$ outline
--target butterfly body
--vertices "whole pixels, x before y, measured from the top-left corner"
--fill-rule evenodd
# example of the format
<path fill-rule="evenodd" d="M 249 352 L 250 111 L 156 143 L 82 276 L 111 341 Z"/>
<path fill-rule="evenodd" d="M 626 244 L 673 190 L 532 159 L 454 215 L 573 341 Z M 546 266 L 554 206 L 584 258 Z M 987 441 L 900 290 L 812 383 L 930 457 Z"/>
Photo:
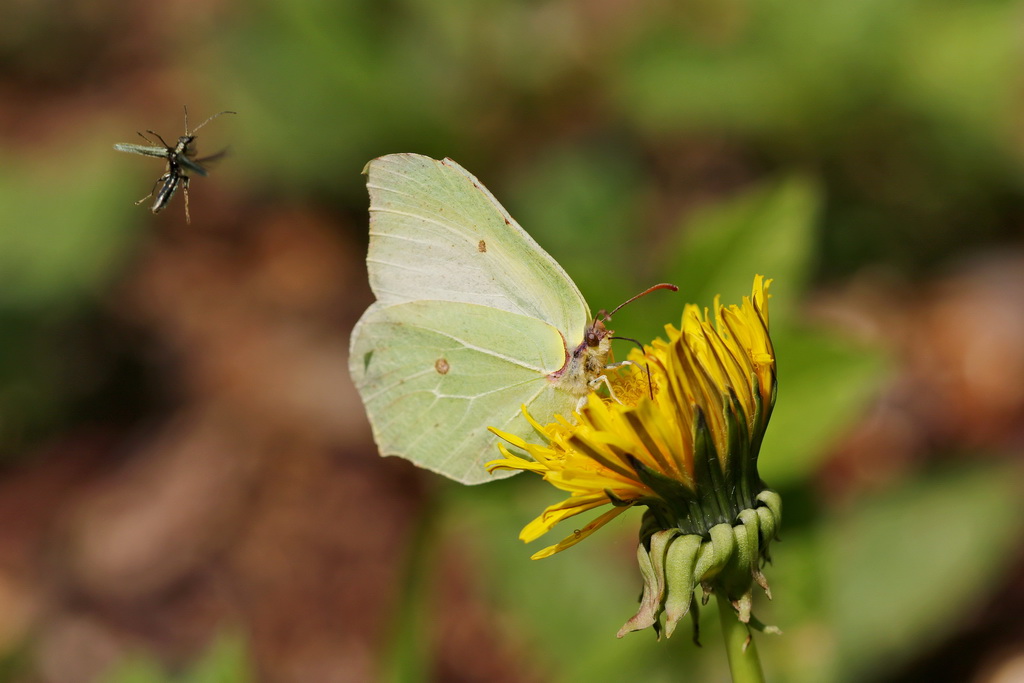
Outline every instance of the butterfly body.
<path fill-rule="evenodd" d="M 565 364 L 557 371 L 548 375 L 548 379 L 567 392 L 580 398 L 586 395 L 593 386 L 593 382 L 604 370 L 607 366 L 611 350 L 611 333 L 600 319 L 595 319 L 585 330 L 583 341 L 566 353 Z"/>

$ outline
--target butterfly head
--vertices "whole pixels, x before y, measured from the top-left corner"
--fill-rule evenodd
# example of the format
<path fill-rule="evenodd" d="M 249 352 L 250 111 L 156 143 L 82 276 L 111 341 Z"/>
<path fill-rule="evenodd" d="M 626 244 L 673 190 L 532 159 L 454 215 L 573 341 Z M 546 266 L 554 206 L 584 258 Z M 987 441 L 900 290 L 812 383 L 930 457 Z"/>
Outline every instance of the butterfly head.
<path fill-rule="evenodd" d="M 580 370 L 582 378 L 588 383 L 602 373 L 606 367 L 611 349 L 611 340 L 614 333 L 607 327 L 600 313 L 586 329 L 583 342 L 574 351 L 574 360 Z"/>
<path fill-rule="evenodd" d="M 609 330 L 604 323 L 602 311 L 592 324 L 587 327 L 584 340 L 585 346 L 589 349 L 599 349 L 610 344 L 610 338 L 613 334 L 613 331 Z"/>

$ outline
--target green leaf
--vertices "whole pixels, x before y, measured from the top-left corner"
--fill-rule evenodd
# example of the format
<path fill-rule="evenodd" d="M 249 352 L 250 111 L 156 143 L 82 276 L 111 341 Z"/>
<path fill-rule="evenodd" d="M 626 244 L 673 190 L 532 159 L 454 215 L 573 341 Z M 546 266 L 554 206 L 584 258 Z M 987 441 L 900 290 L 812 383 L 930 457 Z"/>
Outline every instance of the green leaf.
<path fill-rule="evenodd" d="M 255 679 L 254 673 L 249 664 L 247 643 L 245 638 L 238 632 L 228 631 L 220 634 L 213 644 L 197 663 L 193 666 L 186 677 L 182 679 L 183 683 L 246 683 Z"/>
<path fill-rule="evenodd" d="M 102 679 L 102 683 L 169 683 L 170 679 L 166 674 L 156 658 L 152 656 L 139 653 L 134 653 L 121 660 L 107 676 Z"/>
<path fill-rule="evenodd" d="M 232 630 L 220 634 L 203 655 L 180 676 L 173 675 L 167 671 L 158 658 L 151 654 L 143 652 L 132 653 L 124 658 L 102 679 L 102 683 L 246 683 L 256 678 L 249 664 L 246 642 L 242 636 Z"/>
<path fill-rule="evenodd" d="M 817 183 L 804 176 L 791 176 L 761 186 L 728 201 L 699 211 L 687 221 L 684 243 L 669 272 L 673 282 L 681 287 L 687 301 L 709 306 L 716 294 L 721 294 L 723 303 L 738 303 L 743 295 L 749 296 L 753 276 L 760 273 L 777 281 L 772 290 L 771 312 L 773 323 L 787 318 L 807 279 L 813 247 L 813 230 L 821 201 Z"/>
<path fill-rule="evenodd" d="M 779 395 L 762 445 L 758 466 L 760 476 L 772 487 L 784 487 L 810 475 L 827 453 L 827 447 L 847 426 L 859 419 L 867 402 L 878 390 L 884 378 L 888 364 L 878 350 L 857 346 L 847 341 L 818 332 L 773 330 L 779 377 Z"/>
<path fill-rule="evenodd" d="M 115 170 L 119 154 L 105 144 L 78 147 L 67 152 L 65 157 L 90 159 L 90 169 L 86 174 L 75 164 L 55 165 L 52 159 L 18 159 L 7 152 L 0 152 L 6 160 L 0 172 L 0 205 L 5 215 L 0 230 L 0 310 L 24 310 L 78 304 L 117 275 L 118 265 L 127 254 L 132 235 L 125 219 L 133 209 L 145 218 L 147 211 L 131 205 L 160 174 L 162 166 L 140 157 L 131 161 L 139 163 L 137 184 Z"/>
<path fill-rule="evenodd" d="M 1024 529 L 1021 501 L 1022 497 L 1020 471 L 1000 466 L 977 466 L 912 481 L 900 489 L 858 502 L 832 524 L 824 544 L 841 669 L 850 673 L 847 678 L 865 680 L 875 671 L 891 668 L 924 649 L 974 616 L 978 603 L 1002 580 Z"/>
<path fill-rule="evenodd" d="M 635 558 L 640 512 L 631 509 L 592 536 L 568 550 L 539 561 L 530 561 L 529 554 L 572 533 L 572 529 L 582 527 L 590 518 L 563 521 L 546 537 L 528 547 L 516 538 L 520 529 L 546 506 L 565 496 L 526 475 L 480 487 L 445 486 L 446 511 L 440 525 L 469 552 L 477 573 L 474 584 L 483 587 L 499 625 L 523 655 L 524 671 L 542 671 L 545 681 L 616 681 L 620 680 L 675 681 L 684 670 L 687 680 L 727 680 L 726 662 L 718 645 L 718 625 L 712 610 L 696 610 L 701 621 L 702 640 L 717 646 L 700 648 L 692 645 L 688 624 L 682 625 L 668 642 L 657 640 L 652 629 L 615 638 L 616 631 L 636 612 L 643 580 Z"/>
<path fill-rule="evenodd" d="M 635 293 L 638 267 L 594 267 L 598 264 L 627 263 L 644 263 L 636 252 L 638 228 L 636 218 L 639 208 L 638 196 L 644 181 L 634 166 L 613 150 L 568 148 L 551 150 L 544 157 L 526 167 L 511 185 L 506 208 L 566 270 L 580 288 L 595 313 L 600 309 L 610 310 Z"/>

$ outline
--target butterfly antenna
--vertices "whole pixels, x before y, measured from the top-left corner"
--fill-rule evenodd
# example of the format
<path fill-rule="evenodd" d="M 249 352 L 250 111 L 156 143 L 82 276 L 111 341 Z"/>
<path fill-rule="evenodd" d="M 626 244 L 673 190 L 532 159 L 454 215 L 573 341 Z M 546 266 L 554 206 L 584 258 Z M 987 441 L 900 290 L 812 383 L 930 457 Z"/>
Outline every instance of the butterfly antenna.
<path fill-rule="evenodd" d="M 654 400 L 653 390 L 653 386 L 649 367 L 649 363 L 645 361 L 645 367 L 647 378 L 649 393 L 651 399 Z M 643 345 L 637 340 L 630 338 L 618 336 L 613 336 L 609 338 L 629 341 L 637 345 L 641 352 L 645 351 Z"/>
<path fill-rule="evenodd" d="M 673 291 L 678 291 L 679 289 L 677 285 L 666 283 L 660 283 L 649 288 L 632 297 L 615 308 L 610 312 L 606 313 L 602 311 L 597 314 L 606 321 L 610 320 L 612 315 L 628 304 L 646 295 L 658 290 L 665 289 Z"/>

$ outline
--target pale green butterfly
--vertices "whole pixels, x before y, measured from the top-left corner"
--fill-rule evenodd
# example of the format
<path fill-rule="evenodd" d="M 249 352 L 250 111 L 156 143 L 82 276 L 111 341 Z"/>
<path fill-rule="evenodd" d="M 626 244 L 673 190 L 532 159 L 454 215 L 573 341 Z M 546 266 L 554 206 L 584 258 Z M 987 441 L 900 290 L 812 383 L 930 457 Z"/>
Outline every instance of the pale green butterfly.
<path fill-rule="evenodd" d="M 511 474 L 488 475 L 484 463 L 500 457 L 488 425 L 527 439 L 536 435 L 520 409 L 525 405 L 535 419 L 546 423 L 556 414 L 570 415 L 607 366 L 611 333 L 599 319 L 592 319 L 585 299 L 564 270 L 519 225 L 476 178 L 451 159 L 437 160 L 414 154 L 392 154 L 371 161 L 365 168 L 370 199 L 370 236 L 367 260 L 370 287 L 378 299 L 364 313 L 352 331 L 349 365 L 351 376 L 366 406 L 375 439 L 382 455 L 397 455 L 460 482 L 472 485 Z"/>

